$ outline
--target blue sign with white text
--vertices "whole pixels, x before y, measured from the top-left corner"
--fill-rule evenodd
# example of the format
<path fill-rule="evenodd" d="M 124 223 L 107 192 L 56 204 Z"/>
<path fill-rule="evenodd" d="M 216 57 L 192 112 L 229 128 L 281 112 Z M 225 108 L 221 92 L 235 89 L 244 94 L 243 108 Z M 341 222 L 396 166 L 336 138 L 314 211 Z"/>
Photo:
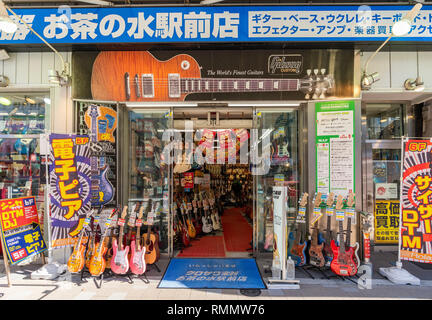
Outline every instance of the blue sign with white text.
<path fill-rule="evenodd" d="M 51 43 L 56 44 L 125 43 L 204 42 L 305 41 L 382 41 L 391 34 L 393 24 L 401 19 L 413 6 L 361 6 L 270 6 L 160 7 L 73 8 L 61 5 L 58 9 L 51 8 L 31 9 L 19 9 L 13 10 L 38 33 Z M 432 41 L 432 6 L 425 5 L 414 19 L 410 32 L 407 36 L 391 39 L 398 41 Z M 17 32 L 10 34 L 2 32 L 0 36 L 0 44 L 41 44 L 41 40 L 11 14 L 10 18 L 18 23 Z"/>
<path fill-rule="evenodd" d="M 211 288 L 216 289 L 220 288 L 231 289 L 265 289 L 266 287 L 262 279 L 257 265 L 255 259 L 239 259 L 209 258 L 173 258 L 170 262 L 164 276 L 157 288 Z"/>

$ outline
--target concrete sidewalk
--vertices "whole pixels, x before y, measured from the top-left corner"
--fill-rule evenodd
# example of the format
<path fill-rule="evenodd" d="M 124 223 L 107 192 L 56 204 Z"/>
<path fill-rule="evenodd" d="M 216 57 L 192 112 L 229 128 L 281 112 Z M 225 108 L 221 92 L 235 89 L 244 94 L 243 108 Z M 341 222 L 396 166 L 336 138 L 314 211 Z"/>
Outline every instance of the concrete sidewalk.
<path fill-rule="evenodd" d="M 129 283 L 127 277 L 112 277 L 104 280 L 100 289 L 97 288 L 92 278 L 89 277 L 80 282 L 80 275 L 65 274 L 54 280 L 31 280 L 30 273 L 42 266 L 36 263 L 25 266 L 11 266 L 11 273 L 12 287 L 7 287 L 7 280 L 4 272 L 0 277 L 0 292 L 5 294 L 0 300 L 255 300 L 268 299 L 272 300 L 289 299 L 357 299 L 432 299 L 432 270 L 421 268 L 411 263 L 404 263 L 404 267 L 422 280 L 421 286 L 396 285 L 374 273 L 372 289 L 359 289 L 355 281 L 343 280 L 335 278 L 327 279 L 318 273 L 313 273 L 314 279 L 297 269 L 296 276 L 300 281 L 300 289 L 296 290 L 275 289 L 269 290 L 262 290 L 260 295 L 256 297 L 249 297 L 242 294 L 240 290 L 232 289 L 158 289 L 157 286 L 169 261 L 168 259 L 163 259 L 158 262 L 161 272 L 152 267 L 147 273 L 149 284 L 138 278 L 133 278 L 133 284 Z M 375 255 L 375 270 L 381 266 L 389 266 L 389 252 Z M 269 261 L 261 261 L 259 265 L 264 279 L 271 275 L 265 272 L 265 265 Z"/>

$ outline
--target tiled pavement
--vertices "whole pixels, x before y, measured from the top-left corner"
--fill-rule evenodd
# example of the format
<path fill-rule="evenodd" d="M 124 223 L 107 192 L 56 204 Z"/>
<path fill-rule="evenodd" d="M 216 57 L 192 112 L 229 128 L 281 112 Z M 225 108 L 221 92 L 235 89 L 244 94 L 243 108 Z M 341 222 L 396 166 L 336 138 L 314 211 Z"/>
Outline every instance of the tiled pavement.
<path fill-rule="evenodd" d="M 168 259 L 163 259 L 158 263 L 163 272 L 158 273 L 154 268 L 148 271 L 147 275 L 150 282 L 148 284 L 137 278 L 133 278 L 133 285 L 123 278 L 109 278 L 104 281 L 101 288 L 97 288 L 91 278 L 86 278 L 83 282 L 79 282 L 79 276 L 75 275 L 70 278 L 67 274 L 55 280 L 31 280 L 30 273 L 41 266 L 36 263 L 22 267 L 12 266 L 11 271 L 12 287 L 7 287 L 6 275 L 0 274 L 0 292 L 5 294 L 0 300 L 263 300 L 273 300 L 290 299 L 294 300 L 315 299 L 405 299 L 432 299 L 432 270 L 423 269 L 416 265 L 404 262 L 404 268 L 422 280 L 421 286 L 396 285 L 385 279 L 375 272 L 371 290 L 359 289 L 356 283 L 346 280 L 333 279 L 327 280 L 318 273 L 313 273 L 315 280 L 298 270 L 296 275 L 300 280 L 300 289 L 296 290 L 277 289 L 267 290 L 262 290 L 260 295 L 256 297 L 249 297 L 241 294 L 239 290 L 231 289 L 158 289 L 157 286 L 168 263 Z M 390 262 L 395 260 L 393 253 L 378 253 L 373 254 L 374 270 L 382 266 L 389 266 Z M 259 265 L 264 279 L 270 275 L 264 269 L 265 261 Z"/>

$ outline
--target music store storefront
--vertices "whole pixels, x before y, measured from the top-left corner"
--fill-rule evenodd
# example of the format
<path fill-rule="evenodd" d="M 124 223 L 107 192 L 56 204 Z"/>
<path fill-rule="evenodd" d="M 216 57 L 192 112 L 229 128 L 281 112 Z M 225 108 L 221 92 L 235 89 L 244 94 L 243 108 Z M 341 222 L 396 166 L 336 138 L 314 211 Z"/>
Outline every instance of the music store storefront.
<path fill-rule="evenodd" d="M 286 212 L 288 249 L 309 240 L 313 246 L 334 239 L 355 249 L 357 262 L 364 261 L 361 212 L 363 208 L 362 143 L 362 106 L 360 99 L 360 56 L 352 45 L 333 46 L 330 41 L 354 41 L 354 33 L 348 31 L 351 22 L 347 20 L 343 29 L 336 25 L 340 38 L 332 34 L 334 22 L 327 19 L 332 8 L 310 7 L 298 13 L 294 7 L 189 7 L 73 8 L 73 23 L 83 18 L 81 28 L 63 28 L 61 20 L 57 19 L 54 27 L 43 18 L 59 16 L 55 9 L 39 9 L 32 25 L 54 44 L 73 45 L 73 50 L 62 54 L 71 64 L 71 81 L 68 86 L 52 88 L 45 84 L 44 73 L 35 80 L 46 91 L 18 94 L 7 88 L 1 90 L 17 101 L 2 108 L 3 129 L 9 135 L 50 133 L 49 144 L 73 135 L 75 159 L 79 174 L 66 183 L 71 189 L 58 189 L 58 171 L 50 167 L 50 246 L 55 249 L 72 247 L 90 210 L 95 208 L 90 225 L 95 228 L 94 218 L 99 215 L 101 232 L 116 236 L 122 231 L 122 242 L 128 244 L 141 235 L 154 234 L 155 260 L 166 257 L 233 258 L 255 257 L 259 263 L 276 259 L 285 242 L 278 237 L 274 223 L 280 223 L 281 209 Z M 41 176 L 45 176 L 43 158 L 27 142 L 8 135 L 14 143 L 10 146 L 13 168 L 32 169 L 24 161 L 40 163 Z M 287 250 L 297 265 L 311 264 L 325 269 L 326 260 L 302 255 L 301 245 L 298 252 Z M 37 59 L 29 52 L 29 67 L 34 68 L 33 60 L 44 71 L 49 58 L 55 68 L 61 68 L 61 62 L 43 52 Z M 104 222 L 115 207 L 120 208 L 119 215 L 124 228 L 108 228 Z M 72 216 L 69 207 L 61 205 L 70 193 L 78 193 L 81 201 Z M 280 189 L 287 197 L 282 207 L 274 201 Z M 337 7 L 346 15 L 355 17 L 356 11 L 349 7 Z M 39 43 L 30 32 L 25 41 L 29 44 Z M 50 111 L 43 111 L 50 97 L 55 100 Z M 315 19 L 325 20 L 327 27 L 319 28 Z M 10 184 L 11 192 L 16 192 L 18 184 Z M 50 163 L 62 159 L 52 154 Z M 9 39 L 10 48 L 20 40 Z M 29 72 L 28 84 L 32 84 L 33 73 Z M 39 126 L 47 115 L 46 127 Z M 28 9 L 16 10 L 25 15 Z"/>

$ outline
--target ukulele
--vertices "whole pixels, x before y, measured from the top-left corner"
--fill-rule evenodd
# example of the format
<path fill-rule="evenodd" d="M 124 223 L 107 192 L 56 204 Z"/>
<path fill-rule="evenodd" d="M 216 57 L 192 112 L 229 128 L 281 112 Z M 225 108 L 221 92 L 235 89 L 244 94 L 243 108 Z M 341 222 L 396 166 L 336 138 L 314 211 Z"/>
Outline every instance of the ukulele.
<path fill-rule="evenodd" d="M 136 235 L 135 239 L 131 243 L 131 255 L 129 265 L 130 263 L 130 269 L 133 274 L 139 275 L 143 274 L 146 270 L 146 264 L 145 260 L 146 246 L 140 246 L 140 231 L 142 224 L 142 219 L 143 215 L 144 207 L 145 206 L 141 205 L 137 218 L 135 222 L 136 228 Z M 146 214 L 147 216 L 151 209 L 151 202 L 149 201 L 146 208 Z"/>
<path fill-rule="evenodd" d="M 95 252 L 97 246 L 96 241 L 96 233 L 97 229 L 99 226 L 99 221 L 100 215 L 102 211 L 102 207 L 100 207 L 96 215 L 93 220 L 92 235 L 91 239 L 88 246 L 86 254 L 86 258 L 85 265 L 88 269 L 90 265 L 90 261 Z"/>
<path fill-rule="evenodd" d="M 81 230 L 80 235 L 75 245 L 72 253 L 68 260 L 67 265 L 68 271 L 71 273 L 76 273 L 80 272 L 83 268 L 85 264 L 85 252 L 86 246 L 82 242 L 86 227 L 89 225 L 91 216 L 94 212 L 94 210 L 90 210 L 85 219 Z"/>
<path fill-rule="evenodd" d="M 336 244 L 334 240 L 331 240 L 331 246 L 333 253 L 333 259 L 330 266 L 331 270 L 335 273 L 340 276 L 354 276 L 357 272 L 357 267 L 353 260 L 353 248 L 345 248 L 345 242 L 343 238 L 343 217 L 339 221 L 339 248 Z M 337 211 L 342 209 L 343 205 L 343 196 L 339 195 L 336 202 L 336 215 L 338 215 Z"/>
<path fill-rule="evenodd" d="M 323 255 L 323 249 L 324 243 L 318 244 L 318 228 L 314 226 L 313 230 L 310 249 L 309 250 L 310 260 L 310 264 L 319 268 L 323 267 L 325 263 L 325 259 Z M 319 208 L 322 200 L 321 201 L 322 193 L 318 192 L 314 200 L 313 206 L 315 210 L 315 208 Z"/>
<path fill-rule="evenodd" d="M 152 214 L 152 210 L 153 204 L 152 199 L 149 199 L 149 201 L 148 205 L 150 209 L 147 214 L 147 233 L 143 234 L 142 239 L 143 246 L 145 246 L 146 250 L 145 256 L 144 256 L 146 264 L 152 264 L 156 262 L 157 260 L 157 253 L 156 251 L 158 247 L 157 239 L 155 235 L 151 230 L 152 220 L 153 219 Z"/>
<path fill-rule="evenodd" d="M 332 239 L 331 221 L 333 214 L 334 210 L 333 206 L 334 202 L 334 194 L 332 191 L 328 196 L 326 202 L 326 206 L 327 226 L 325 230 L 326 234 L 323 252 L 324 252 L 324 256 L 326 260 L 326 265 L 329 266 L 333 258 L 333 252 L 330 244 Z"/>
<path fill-rule="evenodd" d="M 290 253 L 294 256 L 300 257 L 300 261 L 297 265 L 297 266 L 301 266 L 305 264 L 306 262 L 306 254 L 305 256 L 306 247 L 307 243 L 306 242 L 300 243 L 300 242 L 303 237 L 303 230 L 301 230 L 299 225 L 296 231 L 296 236 L 294 242 L 290 251 Z M 300 202 L 299 208 L 300 207 L 306 208 L 308 193 L 304 193 Z M 299 223 L 303 226 L 305 225 L 305 221 L 301 223 Z M 301 227 L 301 229 L 305 228 Z"/>
<path fill-rule="evenodd" d="M 106 261 L 104 257 L 107 251 L 107 247 L 105 242 L 108 232 L 111 227 L 113 223 L 112 219 L 118 210 L 119 209 L 115 208 L 107 219 L 105 223 L 106 228 L 104 233 L 101 238 L 97 246 L 94 254 L 91 258 L 89 266 L 89 271 L 92 276 L 98 276 L 102 274 L 105 270 L 106 266 Z"/>
<path fill-rule="evenodd" d="M 113 239 L 113 243 L 112 245 L 113 251 L 113 255 L 110 262 L 110 266 L 112 271 L 117 274 L 124 274 L 128 271 L 129 267 L 128 254 L 129 250 L 129 246 L 123 245 L 124 231 L 125 218 L 127 214 L 127 210 L 128 206 L 124 206 L 123 210 L 121 214 L 121 218 L 118 219 L 117 223 L 120 227 L 120 230 L 118 238 L 118 245 L 117 243 L 117 239 Z"/>
<path fill-rule="evenodd" d="M 347 248 L 351 248 L 351 229 L 352 217 L 347 215 L 347 235 L 346 244 L 345 244 Z M 354 246 L 352 248 L 354 252 L 353 259 L 357 267 L 357 270 L 360 266 L 360 259 L 358 254 L 359 248 L 359 244 L 357 241 Z M 354 210 L 354 214 L 355 214 L 355 210 L 353 207 L 355 203 L 355 194 L 351 192 L 350 192 L 348 196 L 347 203 L 347 211 L 350 210 Z"/>

